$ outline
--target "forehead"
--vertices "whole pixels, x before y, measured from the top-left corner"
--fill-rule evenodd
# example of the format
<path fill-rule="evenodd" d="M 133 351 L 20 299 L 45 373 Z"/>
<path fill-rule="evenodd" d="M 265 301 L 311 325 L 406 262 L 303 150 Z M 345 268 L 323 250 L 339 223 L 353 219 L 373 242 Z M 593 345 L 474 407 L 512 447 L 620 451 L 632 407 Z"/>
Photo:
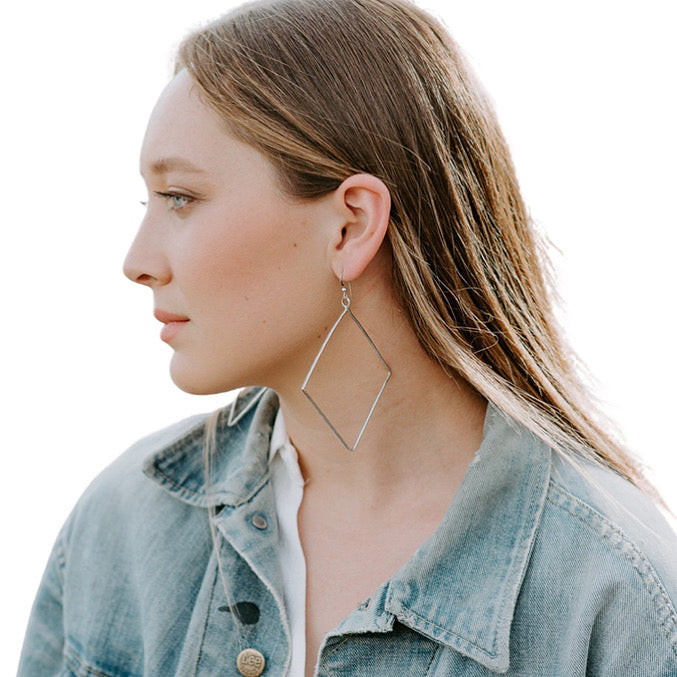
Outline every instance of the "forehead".
<path fill-rule="evenodd" d="M 163 173 L 168 171 L 189 169 L 191 165 L 209 164 L 222 157 L 223 146 L 235 141 L 226 132 L 223 124 L 215 113 L 202 102 L 194 83 L 187 71 L 180 71 L 166 87 L 160 96 L 151 114 L 142 145 L 140 162 L 142 173 Z"/>
<path fill-rule="evenodd" d="M 162 93 L 150 117 L 141 150 L 140 165 L 141 174 L 147 183 L 155 178 L 164 182 L 177 177 L 181 181 L 186 177 L 188 181 L 198 180 L 201 191 L 208 187 L 221 190 L 225 186 L 233 186 L 234 180 L 253 183 L 268 191 L 284 194 L 276 169 L 267 157 L 253 146 L 236 139 L 229 131 L 226 122 L 201 100 L 198 88 L 188 73 L 183 70 L 170 82 Z"/>

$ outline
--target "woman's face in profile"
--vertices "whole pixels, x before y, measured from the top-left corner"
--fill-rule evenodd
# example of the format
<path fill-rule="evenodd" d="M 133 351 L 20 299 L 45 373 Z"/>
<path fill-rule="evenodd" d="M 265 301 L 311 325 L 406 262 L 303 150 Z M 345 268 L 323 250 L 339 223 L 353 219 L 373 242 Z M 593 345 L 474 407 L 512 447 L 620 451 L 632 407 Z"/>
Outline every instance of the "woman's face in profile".
<path fill-rule="evenodd" d="M 161 337 L 174 349 L 170 374 L 177 385 L 188 392 L 207 394 L 252 384 L 277 385 L 297 371 L 304 372 L 318 347 L 318 337 L 337 312 L 337 285 L 329 267 L 322 225 L 329 214 L 326 198 L 298 203 L 283 195 L 272 164 L 260 152 L 232 137 L 214 112 L 202 103 L 190 75 L 182 70 L 164 90 L 151 116 L 141 150 L 141 172 L 148 189 L 147 211 L 124 264 L 125 275 L 153 290 L 156 317 L 164 324 Z"/>

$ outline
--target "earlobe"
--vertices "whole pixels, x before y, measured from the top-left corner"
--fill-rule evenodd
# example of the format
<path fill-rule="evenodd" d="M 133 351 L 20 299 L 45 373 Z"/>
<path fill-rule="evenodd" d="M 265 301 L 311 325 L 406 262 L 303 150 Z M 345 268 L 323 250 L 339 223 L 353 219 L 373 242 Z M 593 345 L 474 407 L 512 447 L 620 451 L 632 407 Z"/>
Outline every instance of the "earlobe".
<path fill-rule="evenodd" d="M 372 261 L 383 244 L 389 223 L 391 202 L 390 193 L 383 181 L 370 174 L 355 174 L 345 180 L 334 193 L 334 197 L 340 218 L 337 222 L 337 229 L 331 247 L 330 256 L 333 270 L 336 276 L 347 282 L 357 279 Z"/>

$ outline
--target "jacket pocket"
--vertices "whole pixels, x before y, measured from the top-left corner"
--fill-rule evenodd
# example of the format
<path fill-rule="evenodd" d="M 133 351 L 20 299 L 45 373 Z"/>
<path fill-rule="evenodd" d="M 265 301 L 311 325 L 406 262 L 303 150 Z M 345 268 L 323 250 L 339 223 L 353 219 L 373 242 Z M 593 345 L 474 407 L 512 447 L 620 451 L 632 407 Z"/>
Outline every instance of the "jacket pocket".
<path fill-rule="evenodd" d="M 88 660 L 82 656 L 80 652 L 67 640 L 64 649 L 64 654 L 67 671 L 63 672 L 59 677 L 144 677 L 141 675 L 118 669 L 116 667 L 107 665 L 100 665 L 95 661 Z"/>

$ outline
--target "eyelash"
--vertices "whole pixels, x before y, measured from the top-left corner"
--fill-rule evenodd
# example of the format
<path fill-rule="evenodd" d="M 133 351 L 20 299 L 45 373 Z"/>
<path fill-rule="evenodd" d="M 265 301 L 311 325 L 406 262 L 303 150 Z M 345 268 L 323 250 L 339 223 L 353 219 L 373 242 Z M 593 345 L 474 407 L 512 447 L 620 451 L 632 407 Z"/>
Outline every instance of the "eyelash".
<path fill-rule="evenodd" d="M 155 195 L 164 199 L 168 204 L 170 210 L 177 212 L 191 204 L 192 198 L 186 195 L 180 193 L 168 192 L 155 191 Z M 179 205 L 176 204 L 175 200 L 181 200 L 186 201 Z"/>

